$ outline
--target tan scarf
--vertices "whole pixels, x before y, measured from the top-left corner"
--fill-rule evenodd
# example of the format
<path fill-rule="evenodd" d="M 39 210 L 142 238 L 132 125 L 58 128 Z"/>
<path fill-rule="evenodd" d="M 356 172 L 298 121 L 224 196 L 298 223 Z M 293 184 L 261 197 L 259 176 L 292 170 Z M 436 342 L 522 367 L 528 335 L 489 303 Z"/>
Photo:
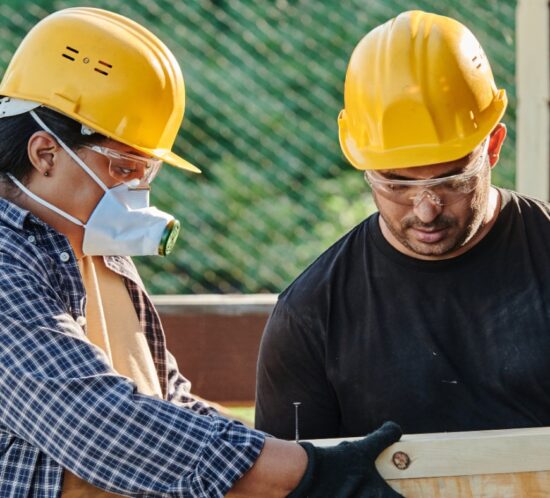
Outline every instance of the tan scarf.
<path fill-rule="evenodd" d="M 148 344 L 122 277 L 109 270 L 105 265 L 102 257 L 85 256 L 79 261 L 79 265 L 87 295 L 86 312 L 86 330 L 88 340 L 105 352 L 113 368 L 120 374 L 130 378 L 135 382 L 140 393 L 162 397 L 160 385 Z M 101 490 L 80 479 L 65 469 L 62 494 L 62 498 L 104 498 L 118 496 Z"/>

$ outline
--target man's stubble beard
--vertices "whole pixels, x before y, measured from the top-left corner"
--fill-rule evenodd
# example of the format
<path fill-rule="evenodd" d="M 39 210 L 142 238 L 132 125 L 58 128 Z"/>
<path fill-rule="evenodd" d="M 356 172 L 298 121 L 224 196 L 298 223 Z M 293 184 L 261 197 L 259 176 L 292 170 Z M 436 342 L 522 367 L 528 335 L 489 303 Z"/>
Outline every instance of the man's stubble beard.
<path fill-rule="evenodd" d="M 442 213 L 430 223 L 422 223 L 414 214 L 402 219 L 397 229 L 384 215 L 379 208 L 379 212 L 388 229 L 396 240 L 413 253 L 426 257 L 443 257 L 454 252 L 465 246 L 483 227 L 488 205 L 490 186 L 490 178 L 484 178 L 482 183 L 469 202 L 469 215 L 464 221 L 462 229 L 450 239 L 447 238 L 436 244 L 431 244 L 411 241 L 407 236 L 408 230 L 412 228 L 429 229 L 447 229 L 460 228 L 458 219 Z M 378 208 L 378 203 L 374 195 L 375 202 Z"/>

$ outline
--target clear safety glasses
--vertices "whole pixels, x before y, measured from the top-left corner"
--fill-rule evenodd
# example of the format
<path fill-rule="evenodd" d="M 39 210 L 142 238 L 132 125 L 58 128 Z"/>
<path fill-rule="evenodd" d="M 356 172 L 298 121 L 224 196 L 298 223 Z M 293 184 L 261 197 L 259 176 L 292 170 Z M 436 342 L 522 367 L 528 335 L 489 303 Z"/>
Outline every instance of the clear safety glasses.
<path fill-rule="evenodd" d="M 381 173 L 374 171 L 365 171 L 364 177 L 367 182 L 376 193 L 391 201 L 402 205 L 415 206 L 426 196 L 434 203 L 438 205 L 448 205 L 456 202 L 475 190 L 483 175 L 486 162 L 489 139 L 485 139 L 479 154 L 466 165 L 463 172 L 458 174 L 437 178 L 421 180 L 409 180 L 388 178 Z"/>
<path fill-rule="evenodd" d="M 84 145 L 83 147 L 100 154 L 107 158 L 109 162 L 109 173 L 111 177 L 120 182 L 129 184 L 133 187 L 146 187 L 151 183 L 159 171 L 162 164 L 161 160 L 154 158 L 149 158 L 133 154 L 123 152 L 106 147 L 97 145 Z"/>

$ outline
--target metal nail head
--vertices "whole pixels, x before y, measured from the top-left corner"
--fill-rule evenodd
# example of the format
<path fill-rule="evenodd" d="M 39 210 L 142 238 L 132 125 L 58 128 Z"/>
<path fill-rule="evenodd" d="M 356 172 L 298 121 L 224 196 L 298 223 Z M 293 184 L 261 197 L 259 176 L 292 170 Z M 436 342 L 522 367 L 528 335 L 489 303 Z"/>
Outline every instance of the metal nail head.
<path fill-rule="evenodd" d="M 398 451 L 393 454 L 392 459 L 393 464 L 398 468 L 398 469 L 403 470 L 407 469 L 410 465 L 411 461 L 410 462 L 410 457 L 405 453 L 401 451 Z"/>

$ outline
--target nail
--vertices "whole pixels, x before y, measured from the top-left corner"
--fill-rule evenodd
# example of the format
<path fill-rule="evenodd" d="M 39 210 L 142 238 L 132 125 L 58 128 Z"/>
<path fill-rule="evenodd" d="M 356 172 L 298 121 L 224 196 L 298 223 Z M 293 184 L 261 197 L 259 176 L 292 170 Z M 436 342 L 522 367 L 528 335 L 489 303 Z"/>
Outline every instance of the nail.
<path fill-rule="evenodd" d="M 298 413 L 299 407 L 301 404 L 301 402 L 294 402 L 293 404 L 295 408 L 295 442 L 299 444 L 299 420 Z"/>
<path fill-rule="evenodd" d="M 400 451 L 393 453 L 392 459 L 393 463 L 398 469 L 403 470 L 407 469 L 411 463 L 410 460 L 409 456 L 405 453 L 401 451 Z"/>

